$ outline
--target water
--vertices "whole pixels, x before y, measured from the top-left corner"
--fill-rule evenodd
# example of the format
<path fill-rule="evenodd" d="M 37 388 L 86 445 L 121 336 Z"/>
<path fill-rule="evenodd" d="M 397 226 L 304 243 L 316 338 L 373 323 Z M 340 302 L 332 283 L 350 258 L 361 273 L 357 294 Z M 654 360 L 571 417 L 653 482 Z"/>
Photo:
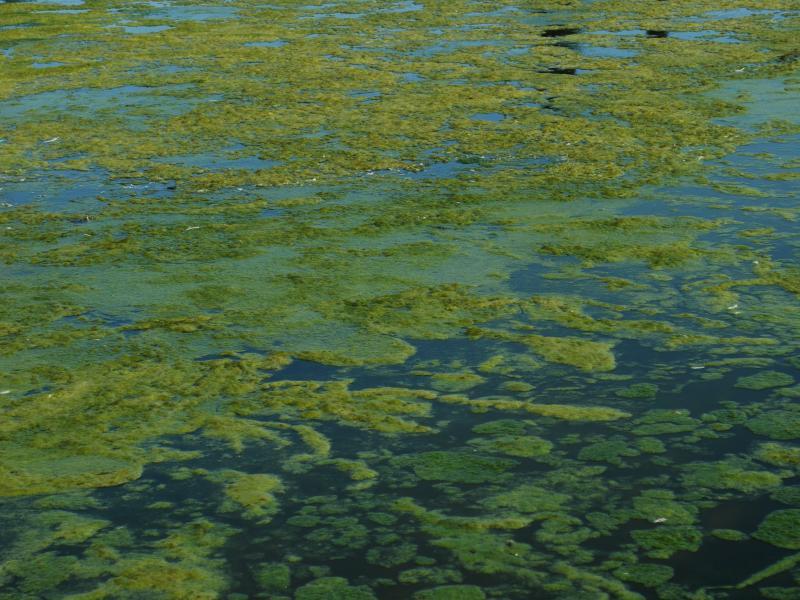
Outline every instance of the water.
<path fill-rule="evenodd" d="M 647 6 L 585 2 L 566 11 L 559 3 L 388 2 L 99 2 L 4 3 L 0 9 L 0 59 L 11 75 L 0 86 L 0 514 L 0 598 L 350 598 L 369 599 L 780 598 L 795 595 L 800 575 L 799 255 L 796 234 L 800 164 L 796 11 L 699 3 L 660 6 L 656 22 Z"/>

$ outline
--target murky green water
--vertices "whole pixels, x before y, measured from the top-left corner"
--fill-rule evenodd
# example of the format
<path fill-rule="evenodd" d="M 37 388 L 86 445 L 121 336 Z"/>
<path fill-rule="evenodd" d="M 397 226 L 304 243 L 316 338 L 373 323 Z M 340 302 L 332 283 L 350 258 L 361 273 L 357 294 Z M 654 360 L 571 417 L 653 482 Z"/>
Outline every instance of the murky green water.
<path fill-rule="evenodd" d="M 0 599 L 406 599 L 790 599 L 800 597 L 800 244 L 796 234 L 800 212 L 800 8 L 794 0 L 718 1 L 370 1 L 329 2 L 55 0 L 0 3 Z"/>

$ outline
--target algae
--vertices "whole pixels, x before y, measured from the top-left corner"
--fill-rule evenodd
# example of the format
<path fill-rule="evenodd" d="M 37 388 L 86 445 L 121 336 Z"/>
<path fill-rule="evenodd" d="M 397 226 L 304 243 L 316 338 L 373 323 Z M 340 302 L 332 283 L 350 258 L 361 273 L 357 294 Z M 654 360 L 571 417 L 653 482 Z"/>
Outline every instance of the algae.
<path fill-rule="evenodd" d="M 571 498 L 567 495 L 533 485 L 524 485 L 485 499 L 481 502 L 489 509 L 508 509 L 525 514 L 545 514 L 562 511 L 562 506 Z"/>
<path fill-rule="evenodd" d="M 796 91 L 796 7 L 788 0 L 772 0 L 750 11 L 730 2 L 466 2 L 292 4 L 288 2 L 153 6 L 98 0 L 67 8 L 6 2 L 0 24 L 0 188 L 0 258 L 7 270 L 0 308 L 0 491 L 5 509 L 0 597 L 104 597 L 241 598 L 263 593 L 303 598 L 452 597 L 639 598 L 625 584 L 657 586 L 660 597 L 724 596 L 728 588 L 704 591 L 637 555 L 695 549 L 701 516 L 719 497 L 742 500 L 761 491 L 797 504 L 779 483 L 797 470 L 791 445 L 767 443 L 736 459 L 719 455 L 747 431 L 785 443 L 795 438 L 792 381 L 783 359 L 796 354 L 798 277 L 790 238 Z M 639 546 L 610 557 L 596 547 L 630 519 L 665 520 L 632 536 Z M 739 379 L 741 399 L 772 393 L 764 403 L 722 412 L 705 404 L 725 395 L 728 373 Z M 443 358 L 423 379 L 411 373 L 413 356 Z M 347 563 L 377 565 L 361 579 L 338 578 Z M 388 512 L 402 493 L 433 507 Z M 689 406 L 696 381 L 721 386 Z M 769 151 L 734 149 L 757 138 Z M 779 369 L 741 377 L 740 368 Z M 667 402 L 645 412 L 639 400 Z M 761 588 L 763 595 L 779 597 L 787 589 Z M 482 589 L 460 583 L 479 576 Z"/>
<path fill-rule="evenodd" d="M 633 538 L 643 549 L 648 557 L 665 559 L 680 551 L 694 552 L 699 549 L 702 541 L 702 533 L 696 528 L 689 526 L 674 526 L 667 525 L 645 530 L 634 530 L 631 534 Z"/>
<path fill-rule="evenodd" d="M 786 373 L 775 371 L 765 371 L 752 375 L 739 378 L 736 383 L 736 387 L 754 390 L 760 390 L 778 387 L 790 386 L 795 383 L 795 379 Z"/>
<path fill-rule="evenodd" d="M 494 453 L 523 458 L 532 458 L 549 454 L 553 447 L 552 443 L 542 438 L 533 435 L 521 436 L 506 436 L 502 435 L 489 438 L 481 438 L 470 440 L 467 442 L 477 450 L 487 453 Z"/>
<path fill-rule="evenodd" d="M 800 506 L 800 486 L 784 486 L 774 491 L 771 495 L 772 498 L 784 504 Z"/>
<path fill-rule="evenodd" d="M 753 469 L 745 462 L 734 459 L 730 459 L 713 463 L 694 463 L 684 466 L 682 480 L 686 487 L 691 488 L 732 489 L 747 493 L 777 487 L 781 485 L 782 480 L 781 476 L 770 471 Z"/>
<path fill-rule="evenodd" d="M 452 585 L 450 586 L 441 586 L 434 588 L 417 592 L 414 596 L 414 600 L 483 600 L 487 597 L 479 587 L 472 585 Z"/>
<path fill-rule="evenodd" d="M 624 581 L 633 582 L 643 586 L 653 588 L 658 587 L 672 579 L 674 572 L 672 568 L 666 565 L 646 563 L 632 565 L 620 568 L 613 573 Z"/>
<path fill-rule="evenodd" d="M 800 549 L 800 509 L 785 509 L 774 511 L 767 515 L 765 519 L 760 523 L 757 529 L 753 534 L 755 538 L 768 543 L 782 548 L 793 549 L 795 550 Z"/>
<path fill-rule="evenodd" d="M 800 437 L 800 412 L 796 411 L 780 410 L 774 410 L 765 412 L 747 421 L 745 425 L 749 429 L 755 434 L 779 440 L 790 440 Z"/>
<path fill-rule="evenodd" d="M 398 466 L 412 468 L 415 474 L 423 480 L 445 481 L 457 483 L 479 483 L 507 478 L 507 471 L 517 464 L 512 459 L 505 459 L 484 457 L 465 452 L 447 451 L 432 451 L 413 455 L 397 457 L 394 461 Z"/>
<path fill-rule="evenodd" d="M 349 586 L 347 579 L 336 577 L 324 577 L 315 580 L 297 589 L 295 596 L 298 600 L 367 600 L 375 598 L 374 594 L 365 586 Z"/>
<path fill-rule="evenodd" d="M 745 533 L 741 531 L 728 529 L 715 529 L 710 532 L 715 537 L 727 541 L 735 542 L 747 540 L 749 536 Z"/>
<path fill-rule="evenodd" d="M 260 590 L 271 593 L 287 592 L 290 588 L 291 580 L 291 573 L 290 569 L 287 565 L 271 563 L 273 564 L 267 564 L 259 565 L 254 574 L 254 578 L 256 581 Z"/>
<path fill-rule="evenodd" d="M 640 453 L 637 449 L 630 446 L 624 441 L 618 440 L 607 440 L 588 445 L 582 448 L 578 454 L 578 459 L 585 461 L 600 462 L 605 462 L 617 466 L 624 466 L 624 457 L 637 457 Z"/>
<path fill-rule="evenodd" d="M 278 511 L 277 500 L 274 494 L 282 490 L 282 484 L 280 479 L 274 475 L 262 474 L 248 474 L 231 471 L 220 473 L 221 478 L 229 483 L 225 484 L 225 495 L 242 509 L 246 517 L 263 519 L 270 517 Z"/>
<path fill-rule="evenodd" d="M 658 390 L 658 386 L 654 384 L 644 383 L 636 384 L 621 389 L 616 392 L 618 396 L 631 399 L 643 399 L 647 400 L 656 398 Z"/>
<path fill-rule="evenodd" d="M 484 382 L 484 378 L 474 373 L 468 372 L 462 372 L 460 373 L 444 373 L 434 374 L 431 378 L 431 387 L 439 391 L 446 392 L 460 392 L 468 390 Z"/>

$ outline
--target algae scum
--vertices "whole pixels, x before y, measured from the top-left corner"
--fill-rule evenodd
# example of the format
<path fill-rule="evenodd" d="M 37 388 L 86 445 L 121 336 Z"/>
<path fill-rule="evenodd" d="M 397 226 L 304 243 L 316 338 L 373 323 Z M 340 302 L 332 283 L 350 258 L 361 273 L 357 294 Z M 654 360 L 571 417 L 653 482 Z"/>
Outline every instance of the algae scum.
<path fill-rule="evenodd" d="M 481 599 L 800 598 L 800 241 L 800 8 L 795 0 L 705 1 L 344 0 L 337 2 L 54 0 L 0 3 L 0 563 L 0 599 Z"/>

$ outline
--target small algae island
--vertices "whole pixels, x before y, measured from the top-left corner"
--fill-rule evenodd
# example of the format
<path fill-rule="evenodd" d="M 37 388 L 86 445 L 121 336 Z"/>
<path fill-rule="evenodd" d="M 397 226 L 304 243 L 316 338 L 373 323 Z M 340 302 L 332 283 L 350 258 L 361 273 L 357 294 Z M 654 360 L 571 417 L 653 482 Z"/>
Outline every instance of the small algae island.
<path fill-rule="evenodd" d="M 800 598 L 800 7 L 797 0 L 337 0 L 321 3 L 285 0 L 0 0 L 0 600 L 531 600 L 787 600 Z"/>

